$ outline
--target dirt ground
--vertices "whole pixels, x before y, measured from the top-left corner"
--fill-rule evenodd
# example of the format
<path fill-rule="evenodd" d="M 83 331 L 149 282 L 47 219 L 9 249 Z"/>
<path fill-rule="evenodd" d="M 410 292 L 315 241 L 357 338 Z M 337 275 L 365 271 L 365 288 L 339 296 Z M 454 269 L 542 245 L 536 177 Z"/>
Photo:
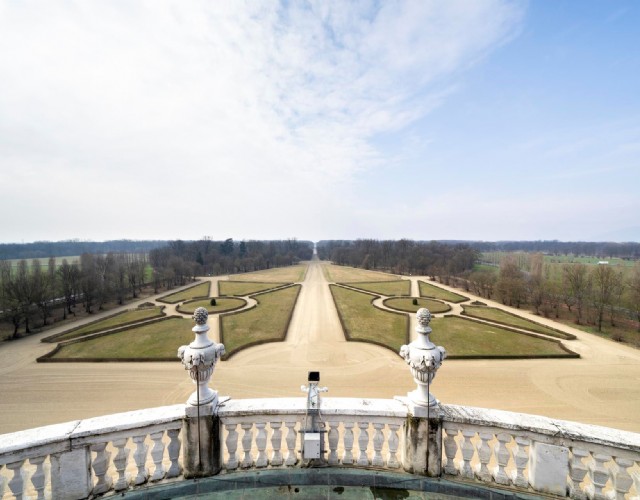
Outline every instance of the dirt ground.
<path fill-rule="evenodd" d="M 640 432 L 640 351 L 563 325 L 482 299 L 482 301 L 574 334 L 578 340 L 565 342 L 582 359 L 496 360 L 446 360 L 434 380 L 432 391 L 441 402 L 494 408 L 542 415 Z M 404 395 L 415 387 L 408 368 L 402 359 L 389 350 L 372 345 L 345 341 L 332 298 L 319 262 L 315 261 L 310 264 L 294 313 L 286 341 L 251 348 L 218 365 L 210 385 L 222 394 L 237 398 L 303 396 L 300 390 L 309 370 L 320 370 L 321 384 L 329 387 L 328 396 L 391 398 L 396 395 Z M 58 332 L 54 328 L 42 334 L 0 344 L 0 433 L 105 414 L 184 402 L 194 388 L 180 363 L 36 363 L 34 359 L 52 349 L 52 345 L 40 343 L 40 339 Z M 218 341 L 217 322 L 210 319 L 211 337 Z M 416 281 L 425 277 L 411 277 L 413 291 L 417 290 Z M 209 278 L 215 291 L 217 278 Z"/>

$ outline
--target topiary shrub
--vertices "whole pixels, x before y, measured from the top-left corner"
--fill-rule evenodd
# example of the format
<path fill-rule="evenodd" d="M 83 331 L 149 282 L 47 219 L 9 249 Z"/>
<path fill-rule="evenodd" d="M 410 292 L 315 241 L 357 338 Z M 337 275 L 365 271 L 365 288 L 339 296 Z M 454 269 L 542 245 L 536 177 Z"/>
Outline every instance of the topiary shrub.
<path fill-rule="evenodd" d="M 413 300 L 413 305 L 417 305 L 416 306 L 418 305 L 418 300 L 419 299 L 415 298 Z"/>
<path fill-rule="evenodd" d="M 210 301 L 210 305 L 212 306 L 216 306 L 216 299 L 214 298 L 213 297 Z"/>

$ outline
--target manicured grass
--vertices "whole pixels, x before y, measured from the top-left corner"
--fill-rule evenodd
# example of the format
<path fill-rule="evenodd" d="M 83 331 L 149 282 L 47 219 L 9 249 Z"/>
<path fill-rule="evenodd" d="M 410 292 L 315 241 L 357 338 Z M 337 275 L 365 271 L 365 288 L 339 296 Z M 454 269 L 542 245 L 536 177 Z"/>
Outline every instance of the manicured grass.
<path fill-rule="evenodd" d="M 246 305 L 246 301 L 239 298 L 225 297 L 215 298 L 216 302 L 216 306 L 211 305 L 211 298 L 194 300 L 186 302 L 178 306 L 177 310 L 182 313 L 194 314 L 193 313 L 197 307 L 202 307 L 206 308 L 209 314 L 216 314 L 241 308 Z"/>
<path fill-rule="evenodd" d="M 447 317 L 443 318 L 433 318 L 430 325 L 434 331 L 429 338 L 437 345 L 442 345 L 447 351 L 449 357 L 491 357 L 495 356 L 514 357 L 577 357 L 569 353 L 556 342 L 509 331 L 497 326 L 492 326 L 475 322 L 457 317 Z"/>
<path fill-rule="evenodd" d="M 509 326 L 523 329 L 534 332 L 542 333 L 551 336 L 563 339 L 570 339 L 574 337 L 532 321 L 520 317 L 499 309 L 483 306 L 478 306 L 464 305 L 463 310 L 465 315 L 490 321 L 494 321 Z"/>
<path fill-rule="evenodd" d="M 307 264 L 299 264 L 291 266 L 275 268 L 248 273 L 235 275 L 233 276 L 239 281 L 266 282 L 286 282 L 284 283 L 303 282 L 308 266 Z"/>
<path fill-rule="evenodd" d="M 414 299 L 409 297 L 405 298 L 394 298 L 385 299 L 384 304 L 388 307 L 402 311 L 413 313 L 417 312 L 418 309 L 423 308 L 427 308 L 432 313 L 442 313 L 450 311 L 451 307 L 444 303 L 432 299 L 422 298 L 418 298 L 417 301 L 418 305 L 413 304 Z"/>
<path fill-rule="evenodd" d="M 345 266 L 340 266 L 331 264 L 323 265 L 323 270 L 328 281 L 337 283 L 356 282 L 370 282 L 391 281 L 395 281 L 399 279 L 398 275 L 384 273 Z"/>
<path fill-rule="evenodd" d="M 145 320 L 162 316 L 162 307 L 158 306 L 156 307 L 145 308 L 126 311 L 109 316 L 101 320 L 90 323 L 80 328 L 71 330 L 58 336 L 52 336 L 51 340 L 58 342 L 64 341 L 80 337 L 89 334 L 105 330 L 116 328 L 126 324 Z"/>
<path fill-rule="evenodd" d="M 149 358 L 154 359 L 161 358 L 177 360 L 177 350 L 179 346 L 189 344 L 195 337 L 191 330 L 193 322 L 187 319 L 172 317 L 165 320 L 146 325 L 131 328 L 118 333 L 110 334 L 63 346 L 55 354 L 52 358 L 91 359 L 116 359 Z"/>
<path fill-rule="evenodd" d="M 281 341 L 285 339 L 288 327 L 301 285 L 296 285 L 272 292 L 267 292 L 256 297 L 258 304 L 255 308 L 235 314 L 226 315 L 221 317 L 221 340 L 225 347 L 227 357 L 246 347 L 267 342 Z"/>
<path fill-rule="evenodd" d="M 210 292 L 210 283 L 211 282 L 207 281 L 181 291 L 164 296 L 158 299 L 158 300 L 169 303 L 175 303 L 200 297 L 208 297 Z"/>
<path fill-rule="evenodd" d="M 345 284 L 360 289 L 378 294 L 387 296 L 406 295 L 410 295 L 411 286 L 411 282 L 407 280 L 397 280 L 399 281 L 375 282 L 361 282 L 343 283 Z"/>
<path fill-rule="evenodd" d="M 231 281 L 218 281 L 218 285 L 219 295 L 226 296 L 245 296 L 284 285 L 287 283 L 271 282 L 253 282 Z"/>
<path fill-rule="evenodd" d="M 421 297 L 427 297 L 442 300 L 449 302 L 456 303 L 462 302 L 468 300 L 468 298 L 422 281 L 418 281 L 420 293 Z"/>
<path fill-rule="evenodd" d="M 403 314 L 396 314 L 380 310 L 371 305 L 371 295 L 343 288 L 335 285 L 330 286 L 345 333 L 348 339 L 366 341 L 382 345 L 398 353 L 400 347 L 408 342 L 408 327 L 409 317 Z"/>

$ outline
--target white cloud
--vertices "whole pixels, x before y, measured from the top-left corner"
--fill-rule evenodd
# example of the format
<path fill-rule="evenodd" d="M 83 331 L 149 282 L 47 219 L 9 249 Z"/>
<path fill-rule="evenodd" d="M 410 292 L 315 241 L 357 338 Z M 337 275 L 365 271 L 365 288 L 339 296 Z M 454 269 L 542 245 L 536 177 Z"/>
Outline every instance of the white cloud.
<path fill-rule="evenodd" d="M 517 32 L 523 12 L 519 5 L 495 0 L 482 2 L 453 1 L 325 2 L 194 2 L 0 2 L 0 209 L 5 213 L 19 205 L 1 237 L 6 240 L 77 237 L 143 237 L 138 217 L 151 207 L 168 218 L 160 223 L 144 216 L 150 232 L 159 237 L 198 237 L 197 212 L 205 208 L 223 211 L 231 206 L 272 219 L 253 225 L 249 214 L 236 223 L 211 222 L 223 233 L 267 237 L 285 227 L 291 237 L 311 222 L 315 231 L 332 232 L 323 226 L 343 219 L 341 198 L 348 198 L 351 178 L 388 159 L 372 140 L 374 135 L 398 131 L 425 115 L 447 95 L 458 74 Z M 92 212 L 77 212 L 72 225 L 41 224 L 33 205 L 54 213 L 63 209 L 63 199 L 75 206 L 101 206 L 93 212 L 118 220 L 111 231 L 101 230 Z M 202 199 L 193 195 L 198 188 L 204 188 Z"/>

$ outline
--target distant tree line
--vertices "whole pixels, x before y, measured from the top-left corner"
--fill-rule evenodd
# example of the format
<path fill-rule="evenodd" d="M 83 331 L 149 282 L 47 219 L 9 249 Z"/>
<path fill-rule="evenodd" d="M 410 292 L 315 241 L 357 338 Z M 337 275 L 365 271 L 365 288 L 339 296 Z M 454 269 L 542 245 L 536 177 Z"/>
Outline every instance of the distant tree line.
<path fill-rule="evenodd" d="M 158 287 L 164 284 L 179 284 L 190 276 L 207 275 L 221 275 L 248 272 L 291 265 L 303 260 L 311 260 L 313 253 L 313 243 L 308 241 L 289 240 L 257 241 L 252 240 L 236 242 L 231 238 L 221 241 L 215 241 L 207 238 L 197 241 L 187 241 L 177 240 L 168 242 L 167 246 L 149 251 L 149 259 L 154 271 L 154 286 Z"/>
<path fill-rule="evenodd" d="M 30 262 L 21 259 L 14 268 L 9 261 L 0 261 L 0 316 L 13 326 L 13 337 L 18 336 L 19 330 L 23 325 L 25 333 L 31 333 L 34 324 L 47 325 L 53 309 L 62 307 L 64 320 L 70 314 L 75 314 L 75 305 L 80 304 L 88 314 L 101 309 L 105 303 L 112 301 L 123 304 L 126 298 L 136 298 L 145 284 L 147 271 L 147 259 L 145 254 L 111 253 L 97 255 L 85 253 L 80 256 L 79 262 L 69 262 L 65 258 L 58 267 L 55 257 L 51 257 L 45 268 L 38 258 Z"/>
<path fill-rule="evenodd" d="M 54 242 L 48 241 L 41 241 L 29 243 L 8 243 L 0 244 L 0 260 L 9 259 L 28 259 L 73 256 L 78 256 L 84 253 L 97 254 L 106 254 L 110 252 L 131 254 L 138 253 L 146 253 L 153 249 L 167 245 L 167 240 L 114 240 L 99 242 L 72 240 Z"/>
<path fill-rule="evenodd" d="M 559 255 L 577 255 L 592 256 L 600 258 L 615 257 L 626 259 L 640 259 L 640 243 L 636 242 L 626 242 L 622 243 L 610 242 L 564 242 L 552 240 L 550 241 L 509 241 L 487 242 L 470 241 L 466 243 L 475 249 L 484 252 L 494 252 L 498 251 L 509 252 L 521 251 Z"/>
<path fill-rule="evenodd" d="M 388 271 L 400 274 L 411 274 L 447 277 L 471 270 L 479 256 L 479 252 L 466 244 L 447 244 L 436 242 L 419 242 L 407 239 L 390 240 L 360 239 L 355 241 L 339 240 L 326 240 L 318 242 L 317 249 L 319 258 L 323 260 L 330 260 L 336 264 L 345 265 L 367 269 Z"/>
<path fill-rule="evenodd" d="M 507 254 L 502 259 L 498 272 L 490 269 L 483 269 L 464 274 L 458 277 L 455 284 L 483 297 L 498 299 L 505 304 L 519 308 L 524 304 L 530 305 L 537 314 L 559 317 L 560 307 L 565 307 L 572 314 L 577 324 L 589 323 L 595 325 L 601 332 L 603 323 L 609 322 L 613 327 L 620 318 L 629 318 L 638 322 L 638 328 L 640 332 L 640 262 L 629 273 L 623 273 L 620 267 L 607 264 L 587 265 L 580 263 L 568 263 L 552 267 L 545 263 L 543 253 L 534 253 L 528 255 L 529 261 L 524 268 L 515 255 Z M 561 270 L 553 272 L 553 268 Z"/>

